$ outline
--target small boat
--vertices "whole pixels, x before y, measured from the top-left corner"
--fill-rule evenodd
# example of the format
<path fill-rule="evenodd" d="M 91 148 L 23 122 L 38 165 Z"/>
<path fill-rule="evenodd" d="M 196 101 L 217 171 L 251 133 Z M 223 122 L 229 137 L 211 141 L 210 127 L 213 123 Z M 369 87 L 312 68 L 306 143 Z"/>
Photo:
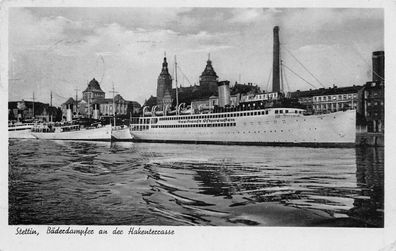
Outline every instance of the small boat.
<path fill-rule="evenodd" d="M 122 126 L 114 126 L 113 125 L 111 134 L 112 140 L 119 141 L 123 141 L 132 140 L 132 136 L 128 127 L 129 126 L 124 125 Z"/>
<path fill-rule="evenodd" d="M 31 130 L 35 124 L 33 123 L 23 123 L 19 122 L 17 123 L 8 125 L 8 137 L 11 139 L 23 139 L 36 138 L 31 134 Z"/>
<path fill-rule="evenodd" d="M 188 108 L 180 111 L 181 116 L 182 115 L 188 115 L 193 114 L 193 111 L 191 107 Z"/>
<path fill-rule="evenodd" d="M 168 115 L 176 115 L 177 113 L 177 111 L 175 110 L 171 110 L 166 113 Z"/>
<path fill-rule="evenodd" d="M 78 124 L 66 124 L 58 126 L 59 125 L 39 125 L 32 128 L 32 134 L 35 138 L 39 139 L 56 140 L 91 140 L 110 141 L 111 139 L 112 129 L 111 125 L 107 125 L 103 126 L 99 125 L 95 127 L 83 127 Z"/>

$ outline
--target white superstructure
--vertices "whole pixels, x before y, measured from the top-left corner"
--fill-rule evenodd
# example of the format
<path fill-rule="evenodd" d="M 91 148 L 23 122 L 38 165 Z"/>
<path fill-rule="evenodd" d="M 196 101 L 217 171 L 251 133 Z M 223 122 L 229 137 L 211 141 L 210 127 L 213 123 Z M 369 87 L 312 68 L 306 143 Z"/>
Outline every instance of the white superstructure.
<path fill-rule="evenodd" d="M 30 138 L 34 138 L 31 132 L 32 127 L 33 129 L 34 123 L 17 123 L 15 124 L 9 124 L 8 129 L 8 137 L 11 139 L 19 139 Z"/>
<path fill-rule="evenodd" d="M 233 144 L 257 144 L 280 145 L 284 144 L 321 145 L 354 145 L 356 134 L 356 110 L 350 110 L 332 113 L 317 115 L 303 115 L 304 110 L 295 108 L 269 108 L 267 109 L 218 113 L 175 116 L 153 117 L 144 117 L 138 118 L 138 122 L 131 125 L 131 133 L 135 141 L 180 142 L 212 143 Z"/>

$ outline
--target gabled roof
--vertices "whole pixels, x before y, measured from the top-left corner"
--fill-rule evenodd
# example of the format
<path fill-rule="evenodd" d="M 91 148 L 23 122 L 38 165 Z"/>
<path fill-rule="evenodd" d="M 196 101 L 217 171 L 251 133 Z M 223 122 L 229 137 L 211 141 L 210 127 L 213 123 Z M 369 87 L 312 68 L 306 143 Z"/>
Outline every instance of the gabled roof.
<path fill-rule="evenodd" d="M 71 96 L 67 101 L 62 104 L 64 105 L 71 104 L 75 104 L 75 101 Z"/>

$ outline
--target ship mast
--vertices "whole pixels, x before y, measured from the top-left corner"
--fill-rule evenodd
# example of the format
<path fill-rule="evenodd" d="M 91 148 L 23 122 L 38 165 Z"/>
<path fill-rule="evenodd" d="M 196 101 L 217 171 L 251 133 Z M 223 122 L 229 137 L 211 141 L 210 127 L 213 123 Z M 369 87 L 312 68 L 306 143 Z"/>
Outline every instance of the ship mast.
<path fill-rule="evenodd" d="M 51 112 L 52 108 L 52 98 L 53 100 L 52 89 L 50 92 L 50 105 L 49 110 L 50 114 L 51 122 L 53 122 L 53 118 L 52 111 Z"/>
<path fill-rule="evenodd" d="M 33 102 L 32 110 L 33 112 L 33 120 L 35 117 L 35 100 L 34 91 L 33 93 L 33 98 L 32 96 Z"/>
<path fill-rule="evenodd" d="M 91 94 L 89 91 L 87 94 L 87 101 L 88 105 L 87 106 L 88 110 L 87 108 L 88 114 L 88 118 L 92 117 L 90 115 L 90 102 Z M 87 85 L 89 85 L 89 81 L 87 81 Z"/>
<path fill-rule="evenodd" d="M 76 115 L 78 115 L 78 93 L 79 89 L 77 88 L 73 89 L 76 91 L 76 96 L 75 105 Z"/>
<path fill-rule="evenodd" d="M 176 55 L 174 56 L 175 64 L 175 77 L 176 93 L 176 108 L 177 108 L 179 104 L 178 95 L 178 90 L 177 75 L 177 66 Z"/>
<path fill-rule="evenodd" d="M 114 88 L 114 84 L 113 82 L 112 91 L 110 91 L 113 95 L 113 105 L 112 103 L 113 109 L 113 115 L 114 127 L 116 126 L 116 122 L 115 107 L 115 98 L 114 100 L 115 96 L 114 95 L 116 92 Z"/>

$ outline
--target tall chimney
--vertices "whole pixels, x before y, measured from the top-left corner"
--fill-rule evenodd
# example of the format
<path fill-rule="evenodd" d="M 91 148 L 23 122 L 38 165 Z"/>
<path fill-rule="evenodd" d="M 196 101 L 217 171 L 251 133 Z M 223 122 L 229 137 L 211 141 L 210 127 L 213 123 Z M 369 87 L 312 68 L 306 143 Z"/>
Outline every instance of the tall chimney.
<path fill-rule="evenodd" d="M 385 60 L 384 51 L 374 51 L 372 55 L 372 78 L 373 82 L 379 82 L 384 81 L 384 68 Z"/>
<path fill-rule="evenodd" d="M 273 30 L 274 41 L 273 42 L 273 84 L 272 91 L 275 92 L 280 92 L 280 67 L 279 69 L 280 63 L 280 52 L 279 33 L 279 27 L 277 26 L 275 26 Z"/>

